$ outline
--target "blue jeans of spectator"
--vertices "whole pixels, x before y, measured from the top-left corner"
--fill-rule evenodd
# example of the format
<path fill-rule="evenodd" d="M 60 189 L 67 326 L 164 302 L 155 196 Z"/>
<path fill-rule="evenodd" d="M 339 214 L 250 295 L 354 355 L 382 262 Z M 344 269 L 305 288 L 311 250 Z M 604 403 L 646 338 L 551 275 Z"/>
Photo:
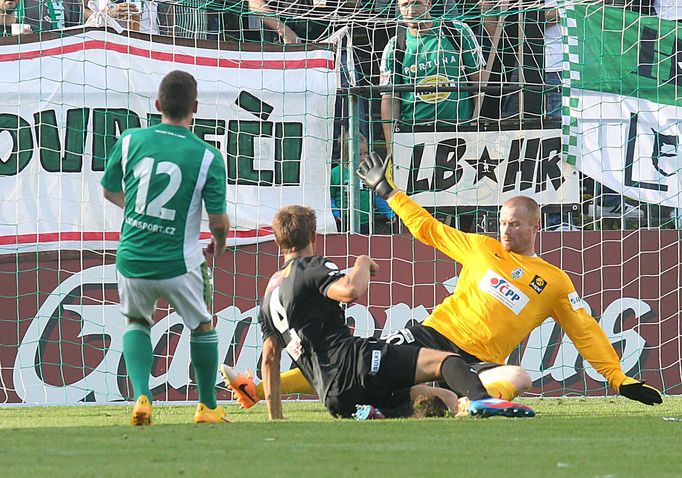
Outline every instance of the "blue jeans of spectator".
<path fill-rule="evenodd" d="M 222 17 L 221 19 L 222 13 L 208 10 L 207 13 L 207 39 L 215 41 L 219 40 L 219 37 L 222 30 Z"/>

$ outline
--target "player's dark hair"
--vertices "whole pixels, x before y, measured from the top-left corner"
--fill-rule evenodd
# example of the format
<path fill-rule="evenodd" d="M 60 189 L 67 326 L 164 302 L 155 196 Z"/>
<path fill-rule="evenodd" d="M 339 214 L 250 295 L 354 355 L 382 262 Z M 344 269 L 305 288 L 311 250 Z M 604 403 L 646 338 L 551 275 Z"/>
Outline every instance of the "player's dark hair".
<path fill-rule="evenodd" d="M 184 118 L 192 112 L 194 104 L 197 99 L 197 83 L 194 77 L 185 71 L 175 70 L 167 74 L 160 83 L 158 94 L 158 98 L 162 113 L 169 118 L 175 120 L 179 120 Z"/>
<path fill-rule="evenodd" d="M 442 417 L 446 415 L 448 411 L 448 407 L 442 399 L 436 396 L 420 395 L 413 400 L 412 405 L 413 412 L 412 413 L 412 417 L 417 418 Z"/>
<path fill-rule="evenodd" d="M 305 248 L 309 243 L 313 241 L 316 231 L 316 215 L 314 210 L 310 208 L 298 205 L 291 205 L 278 210 L 275 215 L 272 224 L 273 231 L 278 244 L 283 252 L 294 252 Z"/>

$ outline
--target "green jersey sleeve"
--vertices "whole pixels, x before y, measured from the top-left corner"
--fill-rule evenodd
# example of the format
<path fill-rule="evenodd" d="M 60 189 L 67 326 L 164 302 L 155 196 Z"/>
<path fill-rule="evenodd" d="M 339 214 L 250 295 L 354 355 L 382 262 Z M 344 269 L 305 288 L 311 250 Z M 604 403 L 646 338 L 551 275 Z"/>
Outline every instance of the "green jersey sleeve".
<path fill-rule="evenodd" d="M 482 49 L 472 29 L 465 22 L 453 22 L 456 28 L 460 29 L 461 35 L 461 54 L 463 66 L 467 74 L 470 74 L 480 70 L 485 64 L 485 60 L 482 51 Z"/>
<path fill-rule="evenodd" d="M 126 135 L 122 135 L 115 144 L 107 160 L 104 173 L 100 183 L 104 188 L 112 192 L 119 192 L 123 191 L 122 144 Z"/>
<path fill-rule="evenodd" d="M 226 173 L 225 164 L 222 156 L 218 150 L 212 148 L 210 151 L 214 153 L 214 157 L 208 170 L 205 184 L 203 189 L 202 196 L 206 210 L 208 214 L 222 214 L 226 212 Z"/>

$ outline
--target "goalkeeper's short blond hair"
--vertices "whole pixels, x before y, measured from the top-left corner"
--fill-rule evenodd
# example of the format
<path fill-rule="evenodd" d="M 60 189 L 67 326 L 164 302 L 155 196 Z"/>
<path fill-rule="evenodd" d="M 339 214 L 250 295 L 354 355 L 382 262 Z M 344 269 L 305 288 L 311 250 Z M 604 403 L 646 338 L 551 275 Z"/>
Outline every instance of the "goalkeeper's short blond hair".
<path fill-rule="evenodd" d="M 540 219 L 541 213 L 539 204 L 533 199 L 527 196 L 520 195 L 511 198 L 504 202 L 503 207 L 523 206 L 526 209 L 530 223 L 532 224 L 537 223 Z"/>

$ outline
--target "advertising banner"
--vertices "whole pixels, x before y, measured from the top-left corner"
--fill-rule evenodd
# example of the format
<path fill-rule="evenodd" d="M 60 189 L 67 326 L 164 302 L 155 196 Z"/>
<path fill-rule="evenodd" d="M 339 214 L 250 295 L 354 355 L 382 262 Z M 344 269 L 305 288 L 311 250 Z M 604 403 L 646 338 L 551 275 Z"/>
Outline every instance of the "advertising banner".
<path fill-rule="evenodd" d="M 170 71 L 181 68 L 197 78 L 199 97 L 193 132 L 219 149 L 226 160 L 228 211 L 233 227 L 231 244 L 252 243 L 272 236 L 268 228 L 275 211 L 283 205 L 301 204 L 316 208 L 320 231 L 336 231 L 329 206 L 329 176 L 336 82 L 333 50 L 296 48 L 277 51 L 247 51 L 234 44 L 221 44 L 221 49 L 149 41 L 149 37 L 119 35 L 110 31 L 88 30 L 59 36 L 22 36 L 20 43 L 11 38 L 0 41 L 0 66 L 3 83 L 13 87 L 0 90 L 0 189 L 4 194 L 0 206 L 0 253 L 62 249 L 101 249 L 115 247 L 122 220 L 121 211 L 104 201 L 99 183 L 109 152 L 123 130 L 157 124 L 161 118 L 154 105 L 160 80 Z"/>
<path fill-rule="evenodd" d="M 0 262 L 0 276 L 13 279 L 0 281 L 0 310 L 8 311 L 0 322 L 0 403 L 23 403 L 59 404 L 85 401 L 108 402 L 131 398 L 122 352 L 124 321 L 119 310 L 113 254 L 68 252 L 57 254 L 49 252 L 29 255 L 20 262 L 8 261 Z M 675 231 L 642 231 L 625 233 L 620 231 L 540 233 L 541 256 L 566 270 L 586 304 L 618 352 L 624 373 L 643 379 L 670 394 L 682 394 L 679 328 L 682 274 L 680 245 Z M 379 273 L 372 279 L 367 297 L 347 307 L 346 317 L 355 335 L 377 337 L 424 320 L 433 308 L 455 289 L 459 268 L 447 257 L 402 235 L 382 236 L 330 235 L 318 238 L 318 250 L 343 269 L 351 267 L 357 255 L 369 253 L 380 266 Z M 231 249 L 219 259 L 214 270 L 214 311 L 219 340 L 220 360 L 242 371 L 248 368 L 260 374 L 261 335 L 257 321 L 258 303 L 269 277 L 281 264 L 274 241 Z M 603 395 L 611 393 L 603 377 L 585 362 L 557 324 L 550 317 L 509 356 L 508 363 L 523 365 L 535 382 L 531 394 L 557 396 L 574 394 Z M 161 303 L 151 333 L 155 356 L 151 385 L 155 400 L 196 400 L 196 389 L 190 373 L 189 332 L 177 314 Z M 291 360 L 283 354 L 282 370 L 290 368 Z M 224 400 L 230 396 L 223 388 L 218 395 Z"/>

